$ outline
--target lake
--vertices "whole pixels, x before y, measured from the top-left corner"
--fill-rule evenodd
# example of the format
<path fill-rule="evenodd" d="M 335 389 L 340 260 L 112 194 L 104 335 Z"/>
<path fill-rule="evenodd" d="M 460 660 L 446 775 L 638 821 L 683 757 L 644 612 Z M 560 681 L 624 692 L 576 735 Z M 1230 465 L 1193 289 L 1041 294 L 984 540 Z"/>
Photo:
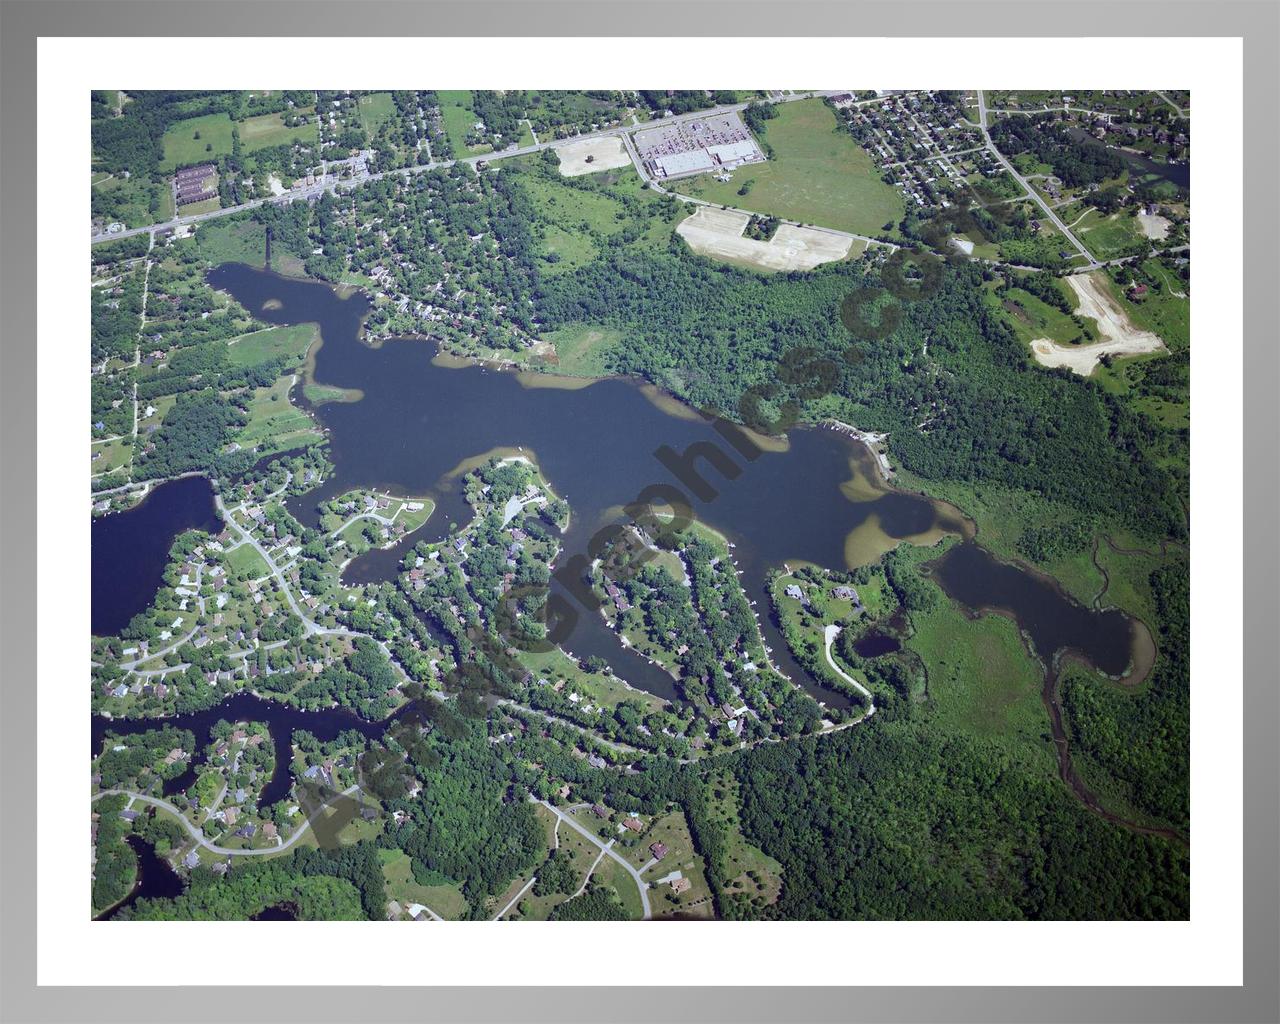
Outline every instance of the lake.
<path fill-rule="evenodd" d="M 308 526 L 317 523 L 316 503 L 361 485 L 432 498 L 438 506 L 427 526 L 398 550 L 372 552 L 352 562 L 344 577 L 354 583 L 394 578 L 405 549 L 418 540 L 443 538 L 451 523 L 463 526 L 472 518 L 460 487 L 463 472 L 492 452 L 521 452 L 536 460 L 554 491 L 569 502 L 574 512 L 559 564 L 586 550 L 592 536 L 652 484 L 675 486 L 685 494 L 697 517 L 731 540 L 746 591 L 762 612 L 769 607 L 764 580 L 769 569 L 791 559 L 840 568 L 873 559 L 902 539 L 931 539 L 966 528 L 962 515 L 950 506 L 888 487 L 881 480 L 866 446 L 836 431 L 816 428 L 791 430 L 786 450 L 757 451 L 748 459 L 692 409 L 633 380 L 570 381 L 534 374 L 509 372 L 438 358 L 435 344 L 420 339 L 387 341 L 375 349 L 362 341 L 360 328 L 369 303 L 359 294 L 344 299 L 328 286 L 229 263 L 209 273 L 209 284 L 228 292 L 255 315 L 273 324 L 318 323 L 322 341 L 311 357 L 314 382 L 362 391 L 361 401 L 325 403 L 313 410 L 328 431 L 334 472 L 318 489 L 290 502 L 290 511 Z M 598 614 L 578 606 L 579 618 L 564 646 L 578 656 L 600 655 L 627 681 L 667 699 L 675 694 L 672 677 L 620 643 Z M 777 627 L 763 613 L 764 633 L 781 668 L 827 703 L 844 704 L 842 696 L 821 689 L 790 657 Z M 725 476 L 704 457 L 693 466 L 708 488 L 695 479 L 682 479 L 657 456 L 660 450 L 685 454 L 693 445 L 716 446 L 710 456 L 723 464 Z"/>
<path fill-rule="evenodd" d="M 472 517 L 460 487 L 463 473 L 493 452 L 522 453 L 537 461 L 550 485 L 574 510 L 558 565 L 582 553 L 601 526 L 624 520 L 619 510 L 652 485 L 674 486 L 684 494 L 698 519 L 728 537 L 748 598 L 756 602 L 766 642 L 778 667 L 820 700 L 843 707 L 845 698 L 821 687 L 792 658 L 768 609 L 767 572 L 789 560 L 842 569 L 871 561 L 903 539 L 930 544 L 950 533 L 970 536 L 973 529 L 957 508 L 885 485 L 867 447 L 842 433 L 822 428 L 793 428 L 785 443 L 743 453 L 693 409 L 636 381 L 614 378 L 592 382 L 505 371 L 438 357 L 435 344 L 422 339 L 392 340 L 373 348 L 362 340 L 361 325 L 370 305 L 360 293 L 345 298 L 327 284 L 285 277 L 241 264 L 225 264 L 207 274 L 210 285 L 228 292 L 257 317 L 272 324 L 318 323 L 322 340 L 308 357 L 314 382 L 362 392 L 359 401 L 325 403 L 313 409 L 328 433 L 334 472 L 318 489 L 290 501 L 290 512 L 309 526 L 318 523 L 317 503 L 359 486 L 432 498 L 437 508 L 427 525 L 392 550 L 370 552 L 350 563 L 343 578 L 354 584 L 395 578 L 405 551 L 420 539 L 440 539 Z M 965 543 L 936 564 L 935 577 L 951 596 L 972 607 L 1012 607 L 1047 664 L 1060 647 L 1070 648 L 1108 674 L 1120 674 L 1127 664 L 1131 621 L 1120 612 L 1097 613 L 1076 605 L 1046 579 L 992 559 L 975 544 Z M 208 513 L 207 528 L 217 527 L 206 482 L 162 485 L 139 509 L 95 523 L 95 620 L 122 626 L 154 596 L 172 536 Z M 575 605 L 579 615 L 563 647 L 580 657 L 598 655 L 633 685 L 667 699 L 674 695 L 673 677 L 623 645 L 596 612 Z M 126 548 L 146 541 L 154 562 L 120 580 Z M 705 456 L 683 468 L 672 460 L 700 445 Z"/>
<path fill-rule="evenodd" d="M 216 534 L 223 528 L 215 508 L 212 485 L 205 477 L 183 477 L 154 487 L 140 504 L 125 512 L 93 518 L 91 529 L 91 631 L 96 636 L 117 635 L 137 613 L 146 609 L 160 587 L 174 537 L 190 528 Z"/>

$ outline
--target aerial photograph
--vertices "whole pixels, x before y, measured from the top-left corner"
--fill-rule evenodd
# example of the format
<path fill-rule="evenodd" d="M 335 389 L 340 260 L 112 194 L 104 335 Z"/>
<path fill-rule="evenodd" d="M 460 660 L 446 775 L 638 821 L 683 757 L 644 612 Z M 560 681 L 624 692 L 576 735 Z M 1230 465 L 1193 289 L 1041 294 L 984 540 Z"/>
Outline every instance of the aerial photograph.
<path fill-rule="evenodd" d="M 1190 90 L 839 89 L 831 90 L 92 91 L 89 514 L 91 518 L 91 907 L 94 921 L 1189 920 L 1190 910 Z"/>

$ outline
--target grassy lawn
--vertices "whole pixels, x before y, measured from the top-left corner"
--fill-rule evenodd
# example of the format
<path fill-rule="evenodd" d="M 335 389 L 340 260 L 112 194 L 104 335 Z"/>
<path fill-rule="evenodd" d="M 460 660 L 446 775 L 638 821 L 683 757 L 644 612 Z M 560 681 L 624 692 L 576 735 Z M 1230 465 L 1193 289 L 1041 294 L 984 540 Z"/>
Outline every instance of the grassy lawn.
<path fill-rule="evenodd" d="M 726 839 L 724 857 L 725 873 L 729 880 L 725 887 L 725 893 L 748 900 L 759 908 L 775 902 L 781 892 L 782 878 L 782 867 L 776 860 L 752 845 L 743 837 L 740 824 L 737 779 L 730 770 L 715 773 L 710 780 L 709 814 L 723 823 Z"/>
<path fill-rule="evenodd" d="M 241 143 L 245 152 L 253 152 L 261 149 L 298 142 L 305 143 L 314 143 L 317 138 L 317 126 L 310 110 L 297 110 L 289 113 L 309 115 L 305 123 L 295 127 L 286 127 L 284 123 L 284 113 L 280 112 L 249 118 L 239 124 Z"/>
<path fill-rule="evenodd" d="M 180 212 L 183 216 L 198 215 L 214 212 L 221 208 L 221 204 L 219 199 L 215 197 L 199 202 L 185 205 L 180 208 Z"/>
<path fill-rule="evenodd" d="M 232 151 L 232 123 L 228 114 L 224 112 L 179 121 L 169 127 L 163 138 L 164 155 L 160 170 L 170 171 L 180 167 L 200 164 Z"/>
<path fill-rule="evenodd" d="M 633 878 L 624 868 L 607 855 L 600 863 L 593 877 L 593 881 L 608 888 L 613 889 L 629 919 L 638 920 L 643 917 L 643 909 L 638 888 Z M 652 902 L 653 894 L 649 896 Z"/>
<path fill-rule="evenodd" d="M 318 328 L 313 324 L 297 324 L 266 329 L 229 340 L 229 359 L 232 364 L 240 366 L 253 366 L 281 357 L 287 357 L 291 366 L 302 362 L 307 350 L 318 335 Z"/>
<path fill-rule="evenodd" d="M 289 402 L 288 395 L 293 382 L 292 377 L 284 377 L 268 388 L 256 389 L 249 408 L 249 421 L 238 433 L 236 440 L 243 447 L 262 446 L 262 450 L 283 450 L 322 436 L 309 416 Z"/>
<path fill-rule="evenodd" d="M 428 907 L 446 920 L 454 920 L 464 916 L 466 909 L 466 904 L 458 885 L 442 885 L 426 886 L 415 881 L 412 874 L 411 858 L 399 849 L 379 850 L 388 898 L 399 900 L 401 904 L 420 903 Z"/>
<path fill-rule="evenodd" d="M 1116 258 L 1126 254 L 1136 245 L 1145 247 L 1148 243 L 1137 218 L 1128 211 L 1120 211 L 1107 216 L 1094 209 L 1090 209 L 1072 229 L 1098 259 Z"/>
<path fill-rule="evenodd" d="M 469 147 L 466 142 L 466 137 L 477 119 L 472 107 L 472 94 L 470 90 L 442 90 L 437 93 L 445 133 L 449 138 L 456 155 L 460 157 L 489 151 L 491 146 Z"/>
<path fill-rule="evenodd" d="M 388 91 L 362 95 L 358 99 L 358 109 L 362 126 L 372 135 L 385 123 L 393 119 L 396 114 L 396 109 L 391 95 Z"/>
<path fill-rule="evenodd" d="M 247 543 L 243 543 L 238 547 L 232 549 L 225 553 L 225 560 L 230 570 L 233 575 L 247 574 L 249 579 L 257 579 L 268 574 L 270 570 L 261 556 L 253 546 Z"/>
<path fill-rule="evenodd" d="M 265 266 L 265 227 L 252 220 L 215 220 L 201 225 L 196 232 L 196 244 L 202 257 L 214 266 L 227 262 L 242 262 L 258 268 Z"/>
<path fill-rule="evenodd" d="M 610 351 L 623 339 L 623 332 L 615 328 L 585 324 L 575 324 L 543 335 L 543 339 L 555 346 L 554 366 L 558 372 L 574 376 L 600 377 L 609 374 L 608 356 Z"/>
<path fill-rule="evenodd" d="M 91 474 L 98 475 L 109 472 L 131 463 L 133 452 L 132 438 L 128 435 L 120 438 L 91 446 Z"/>
<path fill-rule="evenodd" d="M 906 645 L 921 655 L 928 669 L 930 701 L 937 715 L 956 729 L 1040 750 L 1047 771 L 1052 771 L 1055 762 L 1051 744 L 1041 736 L 1048 733 L 1048 723 L 1040 698 L 1042 670 L 1026 649 L 1015 622 L 1000 615 L 985 615 L 973 620 L 957 604 L 944 598 L 930 612 L 911 614 L 916 631 Z"/>
<path fill-rule="evenodd" d="M 676 190 L 720 204 L 739 207 L 799 222 L 870 235 L 883 234 L 885 223 L 897 223 L 903 216 L 903 200 L 896 190 L 882 182 L 872 160 L 837 123 L 833 112 L 819 99 L 780 104 L 778 116 L 768 122 L 765 137 L 775 154 L 767 163 L 739 168 L 728 183 L 717 182 L 709 175 L 676 182 Z M 755 182 L 746 196 L 739 195 L 739 190 L 747 180 Z"/>

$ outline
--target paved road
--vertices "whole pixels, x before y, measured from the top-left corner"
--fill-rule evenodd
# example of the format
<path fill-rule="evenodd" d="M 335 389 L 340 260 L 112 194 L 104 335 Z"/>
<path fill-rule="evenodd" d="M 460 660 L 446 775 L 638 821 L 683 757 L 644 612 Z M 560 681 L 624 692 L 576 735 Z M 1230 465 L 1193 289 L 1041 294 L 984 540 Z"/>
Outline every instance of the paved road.
<path fill-rule="evenodd" d="M 623 867 L 634 879 L 639 889 L 643 910 L 643 920 L 651 919 L 652 913 L 648 893 L 648 885 L 641 877 L 639 872 L 623 858 L 612 850 L 612 841 L 608 844 L 602 843 L 600 839 L 572 818 L 566 815 L 553 805 L 546 801 L 537 799 L 531 796 L 530 799 L 551 811 L 559 819 L 577 831 Z"/>
<path fill-rule="evenodd" d="M 200 846 L 218 855 L 243 856 L 276 854 L 288 849 L 307 831 L 315 817 L 319 816 L 331 800 L 320 807 L 292 833 L 288 840 L 275 847 L 251 849 L 237 849 L 221 847 L 209 842 L 205 837 L 183 814 L 178 808 L 164 800 L 152 797 L 133 791 L 121 789 L 108 789 L 99 793 L 92 799 L 95 801 L 106 795 L 121 794 L 168 811 L 175 815 L 184 825 L 191 836 Z M 357 791 L 360 786 L 354 785 L 337 795 L 346 796 Z"/>
<path fill-rule="evenodd" d="M 509 902 L 503 909 L 496 914 L 492 920 L 497 921 L 504 917 L 511 909 L 537 881 L 537 875 L 533 876 Z"/>
<path fill-rule="evenodd" d="M 1033 200 L 1040 206 L 1046 216 L 1071 243 L 1088 261 L 1090 270 L 1101 265 L 1058 216 L 1056 212 L 1017 171 L 1006 157 L 1000 152 L 991 139 L 987 123 L 987 112 L 984 90 L 977 90 L 981 130 L 987 148 Z"/>
<path fill-rule="evenodd" d="M 824 631 L 824 637 L 825 657 L 830 667 L 842 678 L 866 697 L 869 705 L 868 715 L 874 712 L 873 694 L 868 689 L 838 666 L 832 657 L 831 650 L 833 642 L 843 629 L 840 625 L 828 624 Z"/>
<path fill-rule="evenodd" d="M 114 234 L 105 232 L 92 236 L 92 243 L 105 242 L 182 226 L 246 211 L 268 204 L 286 203 L 299 199 L 318 198 L 322 193 L 344 189 L 349 190 L 367 182 L 379 180 L 395 175 L 406 177 L 432 170 L 450 167 L 457 163 L 477 164 L 537 153 L 567 143 L 626 134 L 638 130 L 635 124 L 625 124 L 614 127 L 523 147 L 511 147 L 503 151 L 466 157 L 459 160 L 446 160 L 369 174 L 358 157 L 346 162 L 358 168 L 352 177 L 340 179 L 333 176 L 321 182 L 277 196 L 267 197 L 201 214 L 175 217 L 169 221 L 125 230 Z M 661 119 L 653 124 L 671 125 L 687 120 L 745 110 L 749 103 L 735 103 Z M 781 98 L 776 102 L 786 102 L 840 94 L 840 89 L 792 94 Z"/>

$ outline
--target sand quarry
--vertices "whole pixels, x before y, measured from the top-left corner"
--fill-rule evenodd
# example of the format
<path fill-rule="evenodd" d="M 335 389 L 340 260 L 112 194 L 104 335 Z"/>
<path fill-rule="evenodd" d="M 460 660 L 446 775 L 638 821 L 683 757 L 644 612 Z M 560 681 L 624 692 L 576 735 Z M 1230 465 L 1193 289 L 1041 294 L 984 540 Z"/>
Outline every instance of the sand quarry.
<path fill-rule="evenodd" d="M 824 263 L 844 259 L 849 253 L 853 239 L 817 229 L 784 224 L 778 227 L 772 239 L 766 242 L 742 236 L 750 220 L 750 214 L 702 206 L 692 215 L 679 224 L 676 230 L 696 253 L 735 262 L 747 263 L 773 271 L 810 270 Z"/>
<path fill-rule="evenodd" d="M 1096 321 L 1100 341 L 1085 345 L 1060 345 L 1048 339 L 1035 339 L 1031 344 L 1034 358 L 1043 365 L 1051 367 L 1065 367 L 1082 376 L 1089 376 L 1104 355 L 1121 356 L 1145 354 L 1165 350 L 1166 346 L 1156 334 L 1136 328 L 1109 289 L 1103 271 L 1095 271 L 1087 274 L 1070 275 L 1065 279 L 1078 298 L 1077 314 Z"/>
<path fill-rule="evenodd" d="M 629 165 L 631 161 L 624 147 L 622 139 L 616 135 L 573 142 L 555 147 L 560 160 L 560 171 L 563 176 L 576 176 Z"/>

